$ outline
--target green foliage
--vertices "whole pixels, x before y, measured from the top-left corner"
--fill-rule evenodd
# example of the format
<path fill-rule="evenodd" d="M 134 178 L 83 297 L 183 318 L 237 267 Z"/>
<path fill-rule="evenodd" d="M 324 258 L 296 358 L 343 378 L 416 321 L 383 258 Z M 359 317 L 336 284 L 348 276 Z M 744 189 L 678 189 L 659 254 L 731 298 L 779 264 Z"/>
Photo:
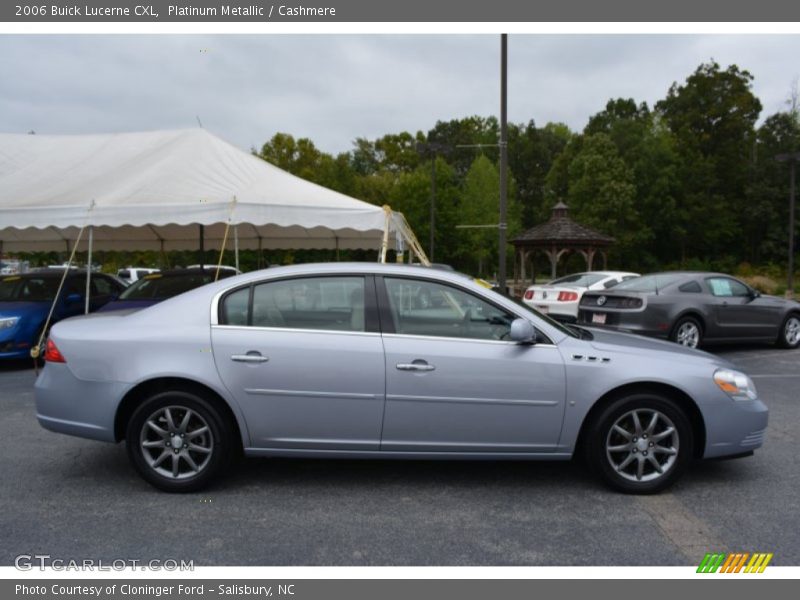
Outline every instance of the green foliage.
<path fill-rule="evenodd" d="M 789 166 L 774 159 L 777 154 L 800 151 L 800 117 L 796 89 L 787 110 L 769 116 L 756 128 L 762 105 L 752 91 L 753 75 L 734 64 L 724 68 L 714 61 L 703 63 L 681 83 L 675 82 L 653 109 L 631 98 L 610 99 L 579 134 L 560 123 L 508 123 L 509 196 L 509 240 L 518 232 L 547 220 L 556 201 L 566 200 L 574 219 L 618 239 L 610 254 L 610 266 L 642 271 L 669 268 L 739 270 L 748 276 L 765 275 L 779 282 L 785 276 L 789 185 Z M 495 117 L 471 116 L 439 122 L 429 131 L 389 133 L 373 140 L 358 137 L 351 150 L 334 156 L 319 150 L 311 140 L 278 132 L 254 154 L 295 175 L 377 205 L 387 204 L 404 213 L 424 248 L 429 245 L 432 156 L 419 143 L 436 144 L 436 259 L 468 272 L 492 275 L 497 263 L 497 229 L 456 230 L 458 224 L 496 224 L 499 219 L 499 123 Z M 129 265 L 172 267 L 200 262 L 197 252 L 108 252 L 95 254 L 107 272 Z M 333 251 L 297 250 L 241 253 L 241 265 L 248 270 L 260 265 L 337 259 Z M 26 254 L 34 266 L 59 263 L 66 258 L 62 253 Z M 374 251 L 342 251 L 339 259 L 374 259 Z M 204 260 L 216 263 L 218 250 L 208 249 Z M 579 259 L 571 258 L 567 268 L 582 268 Z M 229 251 L 224 262 L 234 261 Z"/>

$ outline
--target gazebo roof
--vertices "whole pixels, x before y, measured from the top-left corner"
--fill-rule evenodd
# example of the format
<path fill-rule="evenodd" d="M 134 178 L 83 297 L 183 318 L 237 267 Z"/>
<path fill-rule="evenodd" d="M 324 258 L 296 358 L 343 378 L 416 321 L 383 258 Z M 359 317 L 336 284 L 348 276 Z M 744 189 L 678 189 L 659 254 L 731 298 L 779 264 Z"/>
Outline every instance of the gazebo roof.
<path fill-rule="evenodd" d="M 546 222 L 529 229 L 511 241 L 516 245 L 522 246 L 569 245 L 594 246 L 607 246 L 614 243 L 615 239 L 576 222 L 569 218 L 567 205 L 560 201 L 553 207 L 551 218 Z"/>

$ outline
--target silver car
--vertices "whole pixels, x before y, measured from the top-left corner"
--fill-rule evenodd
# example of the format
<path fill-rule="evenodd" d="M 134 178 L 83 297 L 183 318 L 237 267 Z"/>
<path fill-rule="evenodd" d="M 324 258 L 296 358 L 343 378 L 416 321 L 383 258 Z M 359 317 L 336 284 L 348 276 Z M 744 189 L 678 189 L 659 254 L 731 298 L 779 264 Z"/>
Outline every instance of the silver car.
<path fill-rule="evenodd" d="M 674 482 L 694 458 L 747 456 L 763 444 L 768 412 L 749 377 L 715 356 L 662 341 L 602 330 L 567 328 L 454 272 L 399 265 L 337 263 L 276 268 L 233 277 L 189 292 L 129 315 L 99 314 L 58 322 L 49 336 L 45 366 L 35 385 L 38 421 L 49 430 L 110 442 L 125 440 L 132 464 L 147 481 L 165 491 L 184 492 L 200 489 L 224 473 L 230 460 L 242 452 L 248 456 L 352 458 L 565 460 L 581 455 L 606 483 L 622 492 L 653 493 Z"/>

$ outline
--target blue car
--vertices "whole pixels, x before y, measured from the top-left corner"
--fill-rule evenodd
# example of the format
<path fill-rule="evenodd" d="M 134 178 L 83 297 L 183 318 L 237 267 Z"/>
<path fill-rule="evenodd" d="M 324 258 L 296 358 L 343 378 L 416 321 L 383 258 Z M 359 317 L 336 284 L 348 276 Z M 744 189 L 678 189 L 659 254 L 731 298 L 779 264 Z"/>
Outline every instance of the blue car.
<path fill-rule="evenodd" d="M 29 357 L 31 349 L 38 341 L 59 286 L 63 273 L 61 269 L 0 277 L 0 359 L 17 359 Z M 51 324 L 68 317 L 83 314 L 85 307 L 86 272 L 76 270 L 68 273 L 58 300 L 54 307 Z M 125 286 L 106 274 L 93 274 L 91 280 L 90 311 L 94 311 L 118 296 Z"/>
<path fill-rule="evenodd" d="M 217 269 L 213 267 L 206 267 L 205 269 L 195 268 L 159 272 L 146 275 L 135 282 L 123 291 L 118 298 L 102 307 L 98 312 L 110 312 L 108 311 L 139 309 L 147 307 L 214 281 Z M 218 279 L 222 279 L 236 274 L 235 270 L 227 268 L 221 268 Z"/>

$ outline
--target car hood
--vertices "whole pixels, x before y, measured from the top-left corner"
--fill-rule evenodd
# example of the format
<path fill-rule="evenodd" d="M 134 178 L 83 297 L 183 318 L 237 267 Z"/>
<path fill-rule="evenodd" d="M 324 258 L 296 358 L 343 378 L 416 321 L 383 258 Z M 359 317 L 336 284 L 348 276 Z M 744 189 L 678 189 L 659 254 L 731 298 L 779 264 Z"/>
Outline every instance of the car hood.
<path fill-rule="evenodd" d="M 734 367 L 730 362 L 713 354 L 700 350 L 689 348 L 676 343 L 637 335 L 603 329 L 584 327 L 592 334 L 593 339 L 588 341 L 592 347 L 599 351 L 612 352 L 616 354 L 628 354 L 640 356 L 644 354 L 662 355 L 659 357 L 668 360 L 675 360 L 695 362 L 708 362 L 730 368 Z"/>
<path fill-rule="evenodd" d="M 12 302 L 0 302 L 0 318 L 5 317 L 18 317 L 41 312 L 47 312 L 50 306 L 50 302 L 33 302 L 16 301 Z"/>

